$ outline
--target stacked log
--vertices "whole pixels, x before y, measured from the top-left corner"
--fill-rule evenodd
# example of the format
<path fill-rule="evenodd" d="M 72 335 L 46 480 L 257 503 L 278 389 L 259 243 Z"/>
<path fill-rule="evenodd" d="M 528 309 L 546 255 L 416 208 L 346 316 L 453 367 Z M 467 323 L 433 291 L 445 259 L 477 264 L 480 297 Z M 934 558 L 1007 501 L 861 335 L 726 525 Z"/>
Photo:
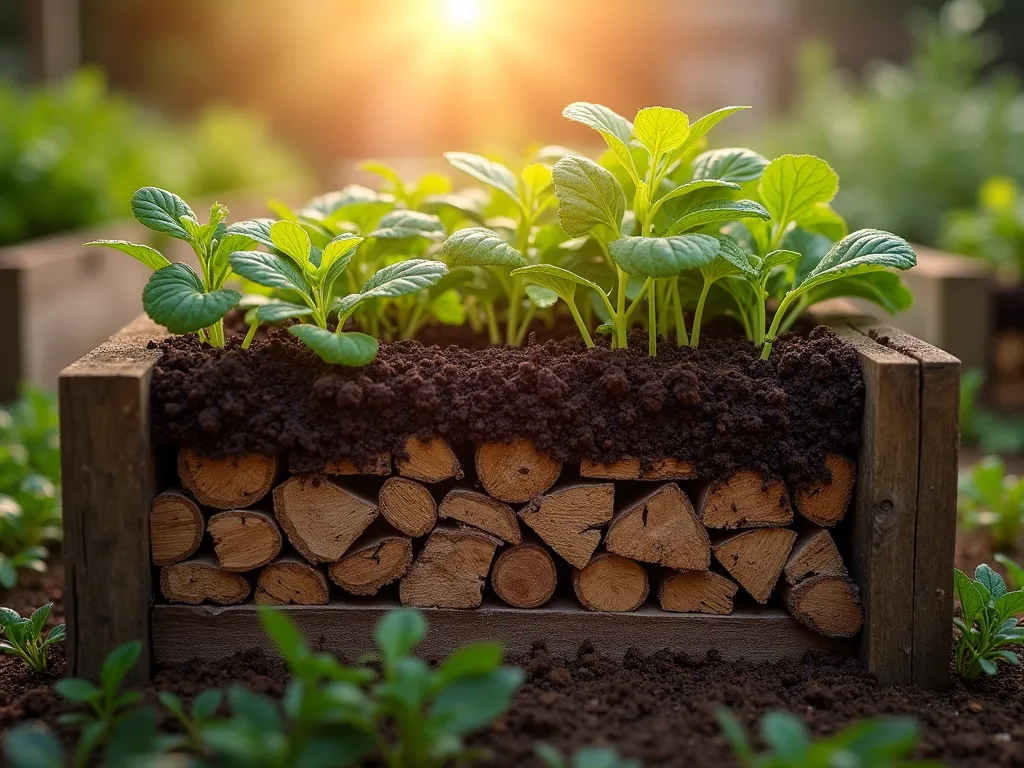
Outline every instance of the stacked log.
<path fill-rule="evenodd" d="M 177 459 L 181 488 L 169 488 L 154 499 L 150 519 L 152 556 L 164 598 L 174 602 L 232 604 L 249 599 L 271 605 L 324 605 L 336 590 L 360 598 L 394 599 L 412 607 L 476 609 L 488 594 L 519 610 L 544 607 L 560 590 L 586 610 L 632 612 L 654 601 L 663 612 L 728 615 L 738 601 L 785 606 L 794 619 L 814 631 L 839 638 L 857 634 L 864 620 L 860 598 L 830 530 L 844 518 L 851 499 L 857 467 L 846 456 L 828 455 L 831 482 L 790 489 L 780 479 L 748 468 L 713 483 L 699 480 L 692 464 L 668 458 L 653 462 L 629 459 L 608 463 L 587 461 L 568 469 L 524 440 L 477 445 L 464 469 L 455 450 L 442 438 L 423 439 L 413 436 L 394 457 L 384 454 L 358 464 L 346 459 L 328 462 L 318 474 L 281 473 L 277 461 L 263 457 L 208 460 L 183 449 Z"/>

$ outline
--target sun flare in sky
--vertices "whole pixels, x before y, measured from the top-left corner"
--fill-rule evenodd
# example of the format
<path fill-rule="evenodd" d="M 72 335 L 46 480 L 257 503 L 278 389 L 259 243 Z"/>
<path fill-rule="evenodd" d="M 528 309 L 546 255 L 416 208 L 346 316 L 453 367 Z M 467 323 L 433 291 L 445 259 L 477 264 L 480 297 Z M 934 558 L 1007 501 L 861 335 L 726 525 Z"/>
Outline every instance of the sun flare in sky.
<path fill-rule="evenodd" d="M 483 23 L 485 14 L 485 0 L 444 0 L 444 18 L 447 25 L 455 29 L 466 31 L 474 29 Z"/>

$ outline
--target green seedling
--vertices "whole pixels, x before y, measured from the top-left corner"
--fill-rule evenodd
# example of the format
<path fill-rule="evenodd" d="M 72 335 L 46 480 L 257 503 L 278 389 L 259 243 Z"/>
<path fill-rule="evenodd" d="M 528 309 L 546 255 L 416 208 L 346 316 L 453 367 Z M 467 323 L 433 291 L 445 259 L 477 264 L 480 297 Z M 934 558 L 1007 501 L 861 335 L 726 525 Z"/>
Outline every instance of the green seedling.
<path fill-rule="evenodd" d="M 575 752 L 571 758 L 567 758 L 557 749 L 547 744 L 537 744 L 534 749 L 535 755 L 549 768 L 641 768 L 641 761 L 621 758 L 615 750 L 606 748 L 584 748 Z"/>
<path fill-rule="evenodd" d="M 985 675 L 996 675 L 1000 662 L 1019 665 L 1019 657 L 1007 647 L 1024 643 L 1024 627 L 1018 626 L 1017 615 L 1024 612 L 1024 591 L 1009 591 L 1002 577 L 985 564 L 977 566 L 974 580 L 958 570 L 954 571 L 956 596 L 960 603 L 963 619 L 953 618 L 954 625 L 959 632 L 954 653 L 954 671 L 964 682 L 972 682 Z"/>
<path fill-rule="evenodd" d="M 10 608 L 0 607 L 0 652 L 20 657 L 33 672 L 45 672 L 47 667 L 47 650 L 51 645 L 64 641 L 66 633 L 65 625 L 61 624 L 54 627 L 44 636 L 42 631 L 51 609 L 52 603 L 43 606 L 32 613 L 31 617 L 24 618 Z"/>
<path fill-rule="evenodd" d="M 1019 541 L 1024 527 L 1024 479 L 1007 473 L 1002 458 L 998 456 L 988 456 L 980 461 L 970 470 L 961 474 L 959 480 L 958 510 L 962 524 L 968 529 L 981 528 L 988 533 L 993 548 L 997 550 L 1013 550 Z"/>
<path fill-rule="evenodd" d="M 831 738 L 812 740 L 804 723 L 795 715 L 780 711 L 768 712 L 760 721 L 761 737 L 769 749 L 764 753 L 756 753 L 744 728 L 728 709 L 718 708 L 716 716 L 723 734 L 743 768 L 836 768 L 840 766 L 880 768 L 939 768 L 939 764 L 910 759 L 920 737 L 920 729 L 912 719 L 899 717 L 873 719 L 855 723 Z"/>

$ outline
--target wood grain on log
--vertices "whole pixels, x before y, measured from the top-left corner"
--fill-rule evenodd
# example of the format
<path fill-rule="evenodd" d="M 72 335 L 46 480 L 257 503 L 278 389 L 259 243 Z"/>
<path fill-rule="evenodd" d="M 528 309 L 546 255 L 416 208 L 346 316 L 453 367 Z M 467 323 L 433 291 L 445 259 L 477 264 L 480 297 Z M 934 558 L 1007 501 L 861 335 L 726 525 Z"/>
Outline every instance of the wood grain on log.
<path fill-rule="evenodd" d="M 462 479 L 464 474 L 458 459 L 450 446 L 444 439 L 437 437 L 428 440 L 424 440 L 411 436 L 404 445 L 405 458 L 399 457 L 395 459 L 396 469 L 401 476 L 427 483 L 435 483 L 451 479 Z"/>
<path fill-rule="evenodd" d="M 491 584 L 498 597 L 507 604 L 519 608 L 536 608 L 548 602 L 553 595 L 557 585 L 557 573 L 554 561 L 547 549 L 539 544 L 525 543 L 508 548 L 501 553 L 494 564 L 491 575 Z"/>
<path fill-rule="evenodd" d="M 480 482 L 489 495 L 502 502 L 513 503 L 528 502 L 550 489 L 558 479 L 562 468 L 562 464 L 550 456 L 537 450 L 529 440 L 517 439 L 509 443 L 488 443 L 477 446 L 475 453 L 475 465 Z"/>
<path fill-rule="evenodd" d="M 580 475 L 585 478 L 617 480 L 640 480 L 655 481 L 696 479 L 697 475 L 694 465 L 672 458 L 664 458 L 655 460 L 646 465 L 636 458 L 628 458 L 622 460 L 606 463 L 584 460 L 580 463 Z"/>
<path fill-rule="evenodd" d="M 647 574 L 644 568 L 636 562 L 612 553 L 603 552 L 594 556 L 586 568 L 573 570 L 573 587 L 577 597 L 582 605 L 589 610 L 600 611 L 634 611 L 644 604 L 649 592 L 649 583 Z"/>
<path fill-rule="evenodd" d="M 830 533 L 825 529 L 813 527 L 798 535 L 784 569 L 784 575 L 787 582 L 792 585 L 810 576 L 819 575 L 841 575 L 847 572 L 841 556 Z"/>
<path fill-rule="evenodd" d="M 399 585 L 400 599 L 403 605 L 422 607 L 475 608 L 481 605 L 484 585 L 499 541 L 485 533 L 466 527 L 456 528 L 438 527 L 430 535 L 423 550 L 415 560 L 407 575 L 402 578 Z"/>
<path fill-rule="evenodd" d="M 849 507 L 856 480 L 856 462 L 835 452 L 826 455 L 825 465 L 833 474 L 830 482 L 806 488 L 798 489 L 794 495 L 794 501 L 797 511 L 805 518 L 823 527 L 832 527 L 843 519 Z"/>
<path fill-rule="evenodd" d="M 735 580 L 761 604 L 767 602 L 779 578 L 797 535 L 794 531 L 783 528 L 760 528 L 734 534 L 716 543 L 713 549 L 715 557 Z"/>
<path fill-rule="evenodd" d="M 205 458 L 188 449 L 179 450 L 177 466 L 179 477 L 183 485 L 202 505 L 222 510 L 245 508 L 259 501 L 271 490 L 277 471 L 276 459 L 260 454 L 252 454 L 242 457 L 231 457 L 220 459 Z"/>
<path fill-rule="evenodd" d="M 792 506 L 785 485 L 775 478 L 766 486 L 761 472 L 753 470 L 740 470 L 724 482 L 713 483 L 703 490 L 699 504 L 701 521 L 709 529 L 731 529 L 786 526 L 793 522 Z"/>
<path fill-rule="evenodd" d="M 385 481 L 379 492 L 379 503 L 380 513 L 391 526 L 407 536 L 416 537 L 424 536 L 432 530 L 437 520 L 437 504 L 429 489 L 417 481 L 402 477 L 392 477 Z"/>
<path fill-rule="evenodd" d="M 814 631 L 829 637 L 843 638 L 856 636 L 863 624 L 864 614 L 858 588 L 847 575 L 822 575 L 808 578 L 793 586 L 784 586 L 782 592 L 787 608 L 797 621 Z"/>
<path fill-rule="evenodd" d="M 601 528 L 611 520 L 614 512 L 614 498 L 615 486 L 611 483 L 579 483 L 559 487 L 538 498 L 518 512 L 522 521 L 541 537 L 543 541 L 565 560 L 577 568 L 584 568 L 589 562 L 601 540 Z"/>
<path fill-rule="evenodd" d="M 729 578 L 710 571 L 669 572 L 659 583 L 658 598 L 662 610 L 673 612 L 689 612 L 727 615 L 733 611 L 733 600 L 740 587 Z"/>
<path fill-rule="evenodd" d="M 230 510 L 215 514 L 208 520 L 208 527 L 220 567 L 229 571 L 243 572 L 263 567 L 280 555 L 283 539 L 277 523 L 271 514 L 255 510 Z"/>
<path fill-rule="evenodd" d="M 169 490 L 160 494 L 153 500 L 149 516 L 150 541 L 153 564 L 157 566 L 168 565 L 182 561 L 192 556 L 201 544 L 206 525 L 204 516 L 197 503 L 180 491 Z"/>
<path fill-rule="evenodd" d="M 192 560 L 161 567 L 160 572 L 160 588 L 163 595 L 168 601 L 197 605 L 203 602 L 210 602 L 222 605 L 228 605 L 240 603 L 249 597 L 251 587 L 249 581 L 240 574 L 227 571 L 219 567 L 212 558 L 197 558 Z"/>
<path fill-rule="evenodd" d="M 273 497 L 275 514 L 290 542 L 306 559 L 314 563 L 337 561 L 378 515 L 378 507 L 374 501 L 363 497 L 333 482 L 319 477 L 297 476 L 291 478 L 274 489 Z"/>
<path fill-rule="evenodd" d="M 518 544 L 523 541 L 517 517 L 510 506 L 485 494 L 463 488 L 455 488 L 448 492 L 438 507 L 438 516 L 442 519 L 452 519 L 466 524 L 497 537 L 510 544 Z"/>
<path fill-rule="evenodd" d="M 321 570 L 302 559 L 292 556 L 281 556 L 262 569 L 257 579 L 254 597 L 255 603 L 271 605 L 326 605 L 329 600 L 329 591 L 327 581 Z"/>
<path fill-rule="evenodd" d="M 350 594 L 365 596 L 375 595 L 381 588 L 404 576 L 412 564 L 412 543 L 410 538 L 393 533 L 362 538 L 353 545 L 348 553 L 337 562 L 329 566 L 328 571 L 331 580 Z"/>
<path fill-rule="evenodd" d="M 631 559 L 657 564 L 677 570 L 707 570 L 711 561 L 711 547 L 707 531 L 700 523 L 689 499 L 675 482 L 668 482 L 634 502 L 627 503 L 616 512 L 607 532 L 605 544 L 608 551 Z"/>

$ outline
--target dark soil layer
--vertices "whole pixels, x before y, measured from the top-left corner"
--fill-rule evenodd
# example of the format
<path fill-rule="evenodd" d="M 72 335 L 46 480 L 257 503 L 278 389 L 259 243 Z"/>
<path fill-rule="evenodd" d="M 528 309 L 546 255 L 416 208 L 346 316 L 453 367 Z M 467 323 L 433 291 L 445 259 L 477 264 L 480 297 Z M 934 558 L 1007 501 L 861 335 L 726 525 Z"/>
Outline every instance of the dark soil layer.
<path fill-rule="evenodd" d="M 715 723 L 714 710 L 728 706 L 751 731 L 763 713 L 784 708 L 800 716 L 816 735 L 832 734 L 857 719 L 874 716 L 910 715 L 920 723 L 923 733 L 918 755 L 956 767 L 1024 766 L 1024 670 L 1013 668 L 968 690 L 956 683 L 950 692 L 941 694 L 911 688 L 881 688 L 850 659 L 815 657 L 770 664 L 723 663 L 712 657 L 696 659 L 662 653 L 647 657 L 632 653 L 621 663 L 593 653 L 585 643 L 574 659 L 552 659 L 540 644 L 528 658 L 518 660 L 528 677 L 505 717 L 473 741 L 492 750 L 497 768 L 540 768 L 532 753 L 534 743 L 547 742 L 567 752 L 588 745 L 612 745 L 624 756 L 640 758 L 645 766 L 687 766 L 719 768 L 735 765 Z M 257 691 L 280 697 L 288 678 L 283 665 L 254 650 L 213 663 L 189 663 L 160 669 L 145 699 L 153 705 L 157 689 L 175 691 L 189 703 L 200 690 L 241 682 Z M 49 679 L 37 679 L 38 688 L 0 699 L 0 731 L 23 719 L 42 718 L 52 725 L 65 706 L 47 687 Z M 70 743 L 75 732 L 62 728 L 61 735 Z"/>
<path fill-rule="evenodd" d="M 167 339 L 153 379 L 153 428 L 156 445 L 167 450 L 187 446 L 213 457 L 248 453 L 289 454 L 294 471 L 316 471 L 327 459 L 352 458 L 358 462 L 381 452 L 399 453 L 408 435 L 442 436 L 459 445 L 524 437 L 562 461 L 673 457 L 693 462 L 703 477 L 721 478 L 742 467 L 759 468 L 798 483 L 822 478 L 825 451 L 855 453 L 860 437 L 863 385 L 856 353 L 824 327 L 780 341 L 769 361 L 761 361 L 755 347 L 743 339 L 707 338 L 696 351 L 663 342 L 655 359 L 647 356 L 646 336 L 635 335 L 628 350 L 586 349 L 578 339 L 533 344 L 521 349 L 425 346 L 412 340 L 382 345 L 378 359 L 362 370 L 327 366 L 285 332 L 275 331 L 247 352 L 230 342 L 225 351 L 201 347 L 194 336 Z"/>

